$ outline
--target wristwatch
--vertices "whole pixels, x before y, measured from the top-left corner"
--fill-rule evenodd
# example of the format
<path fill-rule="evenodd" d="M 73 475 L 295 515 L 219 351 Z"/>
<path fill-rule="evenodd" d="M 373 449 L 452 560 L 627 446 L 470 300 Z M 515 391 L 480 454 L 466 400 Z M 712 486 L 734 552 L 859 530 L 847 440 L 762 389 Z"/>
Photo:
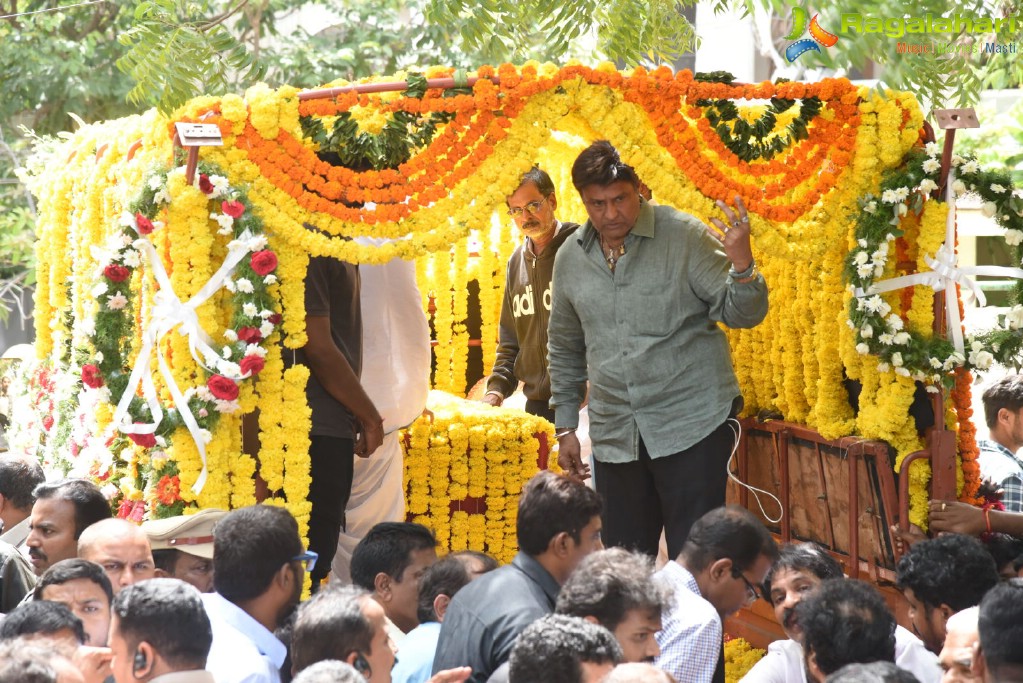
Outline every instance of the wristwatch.
<path fill-rule="evenodd" d="M 734 268 L 730 268 L 729 275 L 732 280 L 737 283 L 748 283 L 757 277 L 758 272 L 755 260 L 753 260 L 747 268 L 741 272 L 736 272 Z"/>

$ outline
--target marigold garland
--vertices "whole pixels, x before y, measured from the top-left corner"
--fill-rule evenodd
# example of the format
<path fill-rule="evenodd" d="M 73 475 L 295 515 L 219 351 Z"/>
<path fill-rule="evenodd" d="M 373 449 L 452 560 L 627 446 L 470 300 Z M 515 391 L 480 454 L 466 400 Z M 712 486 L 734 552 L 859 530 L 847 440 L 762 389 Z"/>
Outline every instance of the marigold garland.
<path fill-rule="evenodd" d="M 203 119 L 221 127 L 225 146 L 204 148 L 201 155 L 236 186 L 247 185 L 249 202 L 273 228 L 269 244 L 278 256 L 279 283 L 267 287 L 268 296 L 283 313 L 284 353 L 304 345 L 303 275 L 310 254 L 368 263 L 415 257 L 425 301 L 432 289 L 438 346 L 436 384 L 461 394 L 465 384 L 467 282 L 477 279 L 483 311 L 484 363 L 492 363 L 505 260 L 515 245 L 508 220 L 493 220 L 528 165 L 542 158 L 558 185 L 560 218 L 581 221 L 585 217 L 566 173 L 579 146 L 597 137 L 610 139 L 653 191 L 656 200 L 682 208 L 704 220 L 718 213 L 713 201 L 740 195 L 751 210 L 756 258 L 770 285 L 770 317 L 756 329 L 729 332 L 736 369 L 750 411 L 779 411 L 833 438 L 857 432 L 867 438 L 888 438 L 903 456 L 919 444 L 906 419 L 911 383 L 857 353 L 855 332 L 845 327 L 844 257 L 859 246 L 848 222 L 884 171 L 896 167 L 918 140 L 923 116 L 911 95 L 890 92 L 886 98 L 837 78 L 814 83 L 729 84 L 697 81 L 690 72 L 673 73 L 666 68 L 619 73 L 612 65 L 530 65 L 479 68 L 472 92 L 450 97 L 429 90 L 421 97 L 354 95 L 299 103 L 295 88 L 252 87 L 244 96 L 198 97 L 167 121 L 154 113 L 84 128 L 68 144 L 69 156 L 52 165 L 33 187 L 41 199 L 38 351 L 58 377 L 67 372 L 92 304 L 84 279 L 91 259 L 88 249 L 130 201 L 107 187 L 140 187 L 147 169 L 168 159 L 171 123 Z M 449 526 L 437 529 L 455 542 L 507 555 L 513 544 L 515 506 L 494 487 L 517 492 L 533 442 L 502 446 L 512 427 L 492 433 L 469 419 L 464 433 L 415 424 L 407 430 L 412 458 L 406 476 L 411 516 Z M 281 390 L 240 391 L 242 409 L 259 407 L 266 436 L 261 460 L 278 499 L 297 510 L 308 483 L 308 411 L 286 409 L 303 403 L 300 365 L 283 372 L 279 358 L 268 353 L 264 370 L 285 383 Z M 365 136 L 382 135 L 387 118 L 401 112 L 417 116 L 445 115 L 431 139 L 397 167 L 359 172 L 324 162 L 302 132 L 301 117 L 320 117 L 326 126 L 347 111 Z M 140 455 L 124 466 L 133 474 L 167 458 L 181 471 L 147 485 L 123 485 L 126 515 L 144 514 L 160 503 L 154 483 L 178 475 L 185 503 L 227 500 L 231 506 L 252 500 L 252 458 L 236 456 L 239 439 L 216 429 L 208 457 L 224 465 L 224 478 L 197 501 L 188 500 L 188 482 L 198 475 L 199 459 L 177 432 L 169 454 Z M 209 276 L 223 249 L 207 229 L 184 240 L 155 236 L 177 291 L 194 292 Z M 72 408 L 72 390 L 58 388 L 50 430 L 65 444 L 92 428 L 107 429 L 112 413 L 101 401 L 93 416 Z M 930 292 L 920 290 L 895 297 L 891 304 L 907 327 L 927 335 Z M 920 265 L 941 218 L 924 207 L 919 229 L 895 247 Z M 125 297 L 137 301 L 133 330 L 149 324 L 155 282 L 138 274 L 127 279 Z M 702 100 L 727 101 L 736 109 L 727 145 Z M 191 383 L 184 342 L 174 339 L 161 350 L 171 359 L 178 384 Z M 458 501 L 463 494 L 487 501 L 486 512 L 449 517 L 443 509 L 446 496 Z M 846 376 L 862 382 L 861 404 L 874 406 L 854 417 L 842 384 Z M 214 330 L 228 325 L 225 299 L 199 313 L 203 326 Z M 770 120 L 764 100 L 794 101 Z M 424 459 L 432 441 L 449 455 L 433 464 Z M 770 148 L 774 155 L 748 153 L 735 142 Z M 380 247 L 352 239 L 360 236 L 391 238 Z M 966 415 L 959 411 L 961 449 L 969 452 L 969 436 L 961 431 Z M 457 452 L 464 441 L 471 456 L 464 469 Z M 807 136 L 789 134 L 801 114 Z M 102 444 L 83 440 L 79 447 L 95 455 Z M 110 466 L 90 454 L 97 475 Z M 1023 309 L 1013 309 L 1004 326 L 1023 317 Z M 187 216 L 199 210 L 181 203 L 175 210 Z M 126 358 L 133 364 L 138 345 L 132 340 Z M 143 145 L 132 160 L 128 151 L 138 139 Z M 428 77 L 451 74 L 444 68 L 426 71 Z M 917 476 L 913 496 L 926 495 Z M 44 437 L 44 451 L 58 440 Z"/>
<path fill-rule="evenodd" d="M 743 638 L 733 638 L 726 636 L 724 644 L 725 676 L 726 683 L 736 683 L 741 680 L 766 653 L 763 649 L 755 648 Z"/>
<path fill-rule="evenodd" d="M 430 414 L 419 418 L 405 430 L 405 480 L 409 514 L 412 519 L 433 529 L 442 545 L 453 550 L 465 548 L 489 553 L 503 562 L 509 562 L 516 552 L 515 511 L 522 484 L 537 472 L 538 434 L 545 434 L 549 444 L 553 438 L 553 427 L 544 420 L 515 410 L 489 407 L 478 402 L 462 400 L 440 391 L 432 391 L 428 403 Z M 467 499 L 483 499 L 487 509 L 482 513 L 451 509 L 452 504 L 461 505 Z"/>

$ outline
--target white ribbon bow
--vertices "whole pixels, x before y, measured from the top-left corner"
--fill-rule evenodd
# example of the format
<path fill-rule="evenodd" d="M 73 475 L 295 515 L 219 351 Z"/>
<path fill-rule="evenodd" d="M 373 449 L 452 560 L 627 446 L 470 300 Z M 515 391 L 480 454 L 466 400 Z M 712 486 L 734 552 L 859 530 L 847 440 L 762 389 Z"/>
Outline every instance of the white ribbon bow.
<path fill-rule="evenodd" d="M 986 266 L 958 267 L 955 251 L 955 216 L 954 169 L 951 169 L 947 181 L 946 202 L 949 208 L 946 224 L 945 240 L 933 258 L 925 255 L 924 261 L 932 270 L 928 272 L 912 274 L 888 279 L 872 285 L 869 292 L 857 287 L 855 294 L 857 298 L 917 285 L 930 286 L 936 292 L 945 291 L 946 320 L 948 332 L 952 339 L 956 352 L 965 355 L 965 346 L 955 284 L 959 284 L 972 292 L 982 307 L 987 302 L 981 289 L 971 277 L 979 275 L 1023 279 L 1023 269 L 1003 266 Z"/>
<path fill-rule="evenodd" d="M 223 264 L 204 286 L 188 302 L 182 302 L 175 293 L 162 261 L 150 241 L 144 238 L 137 239 L 133 246 L 147 256 L 151 269 L 160 289 L 155 295 L 150 324 L 143 333 L 143 343 L 128 383 L 115 411 L 112 424 L 124 434 L 154 434 L 163 418 L 163 414 L 150 370 L 153 351 L 158 348 L 162 337 L 177 327 L 187 339 L 192 356 L 200 366 L 211 372 L 200 355 L 207 359 L 219 356 L 211 346 L 209 338 L 199 323 L 196 309 L 217 292 L 231 275 L 238 264 L 250 250 L 248 240 L 252 236 L 247 232 L 231 243 Z M 202 463 L 202 469 L 192 489 L 197 496 L 204 486 L 208 476 L 205 443 L 199 426 L 188 405 L 187 400 L 176 384 L 173 374 L 163 354 L 157 353 L 158 366 L 175 405 L 196 444 Z M 153 422 L 148 424 L 127 422 L 129 406 L 140 385 Z"/>

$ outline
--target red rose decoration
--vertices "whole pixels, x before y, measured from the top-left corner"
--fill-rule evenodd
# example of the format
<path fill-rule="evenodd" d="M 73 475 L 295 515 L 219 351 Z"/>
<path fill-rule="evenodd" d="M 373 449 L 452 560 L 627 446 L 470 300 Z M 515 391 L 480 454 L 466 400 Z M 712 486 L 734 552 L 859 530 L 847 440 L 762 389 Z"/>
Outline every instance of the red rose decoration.
<path fill-rule="evenodd" d="M 154 229 L 154 225 L 148 218 L 140 213 L 136 213 L 135 217 L 138 230 L 141 235 L 149 235 Z"/>
<path fill-rule="evenodd" d="M 240 340 L 248 344 L 255 344 L 262 340 L 262 336 L 258 329 L 253 327 L 242 327 L 237 331 L 237 335 Z"/>
<path fill-rule="evenodd" d="M 154 434 L 128 434 L 127 436 L 136 444 L 144 448 L 151 448 L 156 446 L 156 438 Z"/>
<path fill-rule="evenodd" d="M 199 179 L 199 188 L 204 194 L 209 195 L 214 191 L 214 187 L 207 174 L 200 174 Z"/>
<path fill-rule="evenodd" d="M 92 364 L 83 365 L 81 374 L 83 383 L 87 386 L 94 389 L 103 386 L 104 383 L 102 375 L 98 367 Z"/>
<path fill-rule="evenodd" d="M 105 267 L 103 273 L 108 279 L 114 282 L 121 282 L 127 279 L 131 273 L 126 267 L 116 264 L 112 264 Z"/>
<path fill-rule="evenodd" d="M 54 419 L 51 415 L 47 415 L 42 418 L 42 425 L 45 431 L 49 432 L 54 423 Z"/>
<path fill-rule="evenodd" d="M 276 325 L 280 324 L 282 320 L 281 314 L 277 313 L 272 313 L 267 319 L 271 324 Z"/>
<path fill-rule="evenodd" d="M 207 386 L 211 392 L 217 399 L 229 401 L 237 399 L 239 392 L 238 385 L 232 380 L 221 375 L 213 375 L 207 382 Z"/>
<path fill-rule="evenodd" d="M 236 219 L 240 217 L 245 212 L 245 205 L 238 201 L 223 201 L 221 207 L 224 213 Z"/>
<path fill-rule="evenodd" d="M 250 264 L 254 272 L 261 276 L 266 276 L 276 269 L 278 262 L 276 255 L 272 250 L 264 250 L 253 253 L 250 260 Z"/>
<path fill-rule="evenodd" d="M 265 366 L 265 361 L 260 355 L 247 355 L 240 361 L 239 365 L 242 372 L 253 376 L 259 373 Z"/>

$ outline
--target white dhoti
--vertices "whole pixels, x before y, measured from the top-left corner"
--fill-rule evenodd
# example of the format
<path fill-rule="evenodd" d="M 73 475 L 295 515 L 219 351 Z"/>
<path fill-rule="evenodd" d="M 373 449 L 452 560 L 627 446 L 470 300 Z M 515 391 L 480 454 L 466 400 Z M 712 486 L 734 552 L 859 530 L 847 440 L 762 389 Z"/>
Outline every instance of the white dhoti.
<path fill-rule="evenodd" d="M 403 485 L 403 448 L 398 430 L 413 422 L 424 411 L 428 394 L 431 359 L 429 329 L 416 283 L 414 263 L 396 259 L 379 266 L 360 266 L 363 321 L 363 353 L 361 383 L 384 419 L 385 438 L 381 447 L 368 458 L 355 457 L 352 490 L 346 511 L 346 529 L 340 534 L 338 549 L 332 563 L 332 580 L 350 584 L 349 568 L 352 552 L 359 541 L 377 522 L 402 521 L 405 517 L 405 493 Z"/>

